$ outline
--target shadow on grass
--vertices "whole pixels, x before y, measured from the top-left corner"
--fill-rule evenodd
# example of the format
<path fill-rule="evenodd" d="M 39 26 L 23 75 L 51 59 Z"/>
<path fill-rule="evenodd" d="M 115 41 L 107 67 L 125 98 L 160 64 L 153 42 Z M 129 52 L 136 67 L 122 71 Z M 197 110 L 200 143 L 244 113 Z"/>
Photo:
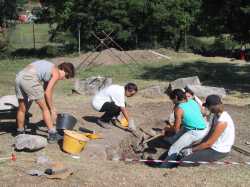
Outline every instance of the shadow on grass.
<path fill-rule="evenodd" d="M 241 65 L 225 63 L 212 63 L 201 61 L 194 61 L 196 62 L 175 65 L 173 64 L 164 65 L 159 67 L 148 67 L 150 66 L 144 67 L 143 73 L 138 77 L 143 79 L 150 80 L 172 81 L 179 78 L 193 76 L 197 76 L 201 79 L 202 84 L 212 86 L 218 86 L 223 87 L 230 90 L 245 91 L 250 91 L 250 65 L 245 65 L 241 66 Z"/>

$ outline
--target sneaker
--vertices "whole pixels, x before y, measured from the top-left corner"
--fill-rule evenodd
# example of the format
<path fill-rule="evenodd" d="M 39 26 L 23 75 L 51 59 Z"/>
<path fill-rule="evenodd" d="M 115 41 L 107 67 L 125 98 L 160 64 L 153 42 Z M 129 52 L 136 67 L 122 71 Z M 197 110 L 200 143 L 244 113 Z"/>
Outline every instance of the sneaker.
<path fill-rule="evenodd" d="M 100 126 L 107 129 L 110 129 L 111 127 L 110 123 L 102 121 L 101 119 L 97 119 L 97 122 L 96 123 Z"/>
<path fill-rule="evenodd" d="M 112 124 L 116 126 L 119 124 L 119 120 L 116 118 L 112 118 L 111 121 Z"/>
<path fill-rule="evenodd" d="M 146 164 L 146 165 L 151 167 L 156 168 L 160 167 L 161 163 L 155 162 L 154 163 L 155 158 L 154 160 L 152 156 L 147 156 L 143 155 L 142 159 L 146 159 L 148 161 L 144 163 Z"/>
<path fill-rule="evenodd" d="M 48 143 L 53 144 L 53 143 L 57 143 L 58 141 L 63 139 L 63 135 L 62 137 L 58 132 L 54 133 L 49 133 L 48 140 L 47 138 L 48 142 Z"/>
<path fill-rule="evenodd" d="M 23 131 L 16 131 L 16 136 L 23 134 L 25 134 L 25 133 L 24 129 Z"/>

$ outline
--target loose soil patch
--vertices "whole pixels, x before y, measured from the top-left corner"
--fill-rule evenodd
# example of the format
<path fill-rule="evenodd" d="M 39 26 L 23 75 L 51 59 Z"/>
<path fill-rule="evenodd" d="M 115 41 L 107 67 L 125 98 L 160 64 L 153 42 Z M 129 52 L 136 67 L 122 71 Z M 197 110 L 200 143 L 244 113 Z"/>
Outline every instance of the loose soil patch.
<path fill-rule="evenodd" d="M 91 141 L 80 155 L 80 159 L 74 159 L 69 155 L 61 151 L 58 145 L 49 145 L 44 149 L 38 152 L 30 153 L 20 152 L 16 153 L 18 158 L 16 162 L 6 162 L 0 164 L 1 184 L 9 186 L 34 186 L 110 186 L 164 186 L 168 185 L 173 186 L 205 186 L 250 186 L 249 178 L 250 174 L 249 166 L 234 166 L 206 165 L 194 168 L 160 169 L 150 168 L 143 164 L 108 161 L 107 150 L 117 150 L 122 157 L 136 157 L 129 147 L 130 143 L 135 139 L 131 134 L 115 127 L 107 130 L 100 127 L 93 123 L 94 117 L 100 115 L 91 108 L 90 103 L 90 99 L 82 96 L 75 96 L 63 97 L 56 98 L 56 104 L 58 107 L 58 112 L 68 112 L 75 115 L 78 119 L 76 130 L 80 127 L 85 127 L 104 134 L 104 140 Z M 153 100 L 137 97 L 129 101 L 129 109 L 136 121 L 137 125 L 150 131 L 154 127 L 163 128 L 164 124 L 160 120 L 168 116 L 172 107 L 171 103 L 166 100 Z M 25 171 L 36 167 L 38 165 L 34 162 L 38 155 L 46 155 L 53 160 L 60 161 L 73 168 L 75 172 L 72 176 L 65 180 L 61 181 L 50 180 L 42 177 L 33 177 L 25 175 Z M 230 105 L 226 105 L 226 109 L 232 116 L 236 124 L 236 144 L 243 145 L 249 134 L 249 115 L 250 110 L 248 106 L 241 107 L 237 107 Z M 14 138 L 10 134 L 15 128 L 13 123 L 1 123 L 1 132 L 9 132 L 6 134 L 1 135 L 1 155 L 8 155 L 13 151 L 11 147 Z M 233 150 L 227 160 L 232 161 L 249 161 L 250 158 Z M 41 120 L 39 108 L 33 106 L 32 109 L 33 116 L 32 120 L 33 124 Z M 21 160 L 28 157 L 30 161 Z"/>

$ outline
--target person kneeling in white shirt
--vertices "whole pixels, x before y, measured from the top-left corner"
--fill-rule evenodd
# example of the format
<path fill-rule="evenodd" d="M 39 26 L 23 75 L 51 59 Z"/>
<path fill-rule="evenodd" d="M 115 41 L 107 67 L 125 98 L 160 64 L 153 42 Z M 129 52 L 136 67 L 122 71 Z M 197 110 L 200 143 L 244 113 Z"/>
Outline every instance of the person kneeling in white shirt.
<path fill-rule="evenodd" d="M 235 126 L 233 121 L 231 117 L 224 109 L 223 105 L 219 96 L 215 95 L 211 95 L 206 98 L 206 102 L 202 105 L 208 108 L 210 112 L 214 114 L 214 115 L 210 132 L 206 140 L 202 143 L 192 148 L 188 148 L 183 150 L 182 152 L 184 156 L 180 161 L 189 161 L 196 162 L 200 161 L 211 162 L 216 161 L 223 158 L 227 156 L 231 149 L 235 139 Z M 190 164 L 185 164 L 185 163 L 181 166 L 190 166 Z M 198 163 L 193 165 L 199 165 Z"/>
<path fill-rule="evenodd" d="M 115 117 L 119 116 L 119 115 L 121 111 L 125 119 L 129 122 L 129 117 L 125 104 L 125 97 L 131 97 L 137 93 L 138 89 L 136 84 L 132 83 L 129 83 L 124 86 L 116 85 L 111 85 L 99 91 L 94 97 L 92 101 L 92 105 L 95 110 L 101 112 L 105 112 L 97 121 L 97 122 L 101 127 L 106 128 L 110 128 L 109 122 Z"/>

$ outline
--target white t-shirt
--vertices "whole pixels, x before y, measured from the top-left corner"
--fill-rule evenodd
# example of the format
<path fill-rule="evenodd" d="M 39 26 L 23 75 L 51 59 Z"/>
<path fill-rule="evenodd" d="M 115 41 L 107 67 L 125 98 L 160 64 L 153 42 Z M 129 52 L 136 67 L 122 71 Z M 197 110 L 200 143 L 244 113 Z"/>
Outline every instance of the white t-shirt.
<path fill-rule="evenodd" d="M 234 123 L 232 119 L 229 114 L 225 111 L 218 117 L 215 114 L 213 121 L 213 123 L 217 124 L 219 122 L 223 122 L 227 125 L 224 131 L 214 144 L 213 144 L 211 148 L 219 152 L 226 153 L 230 152 L 231 148 L 234 143 L 235 137 L 235 128 Z"/>
<path fill-rule="evenodd" d="M 203 103 L 200 99 L 200 98 L 195 95 L 194 94 L 194 99 L 202 108 Z"/>
<path fill-rule="evenodd" d="M 104 103 L 109 102 L 114 102 L 115 104 L 116 105 L 120 107 L 125 107 L 125 89 L 123 86 L 117 85 L 111 85 L 99 91 L 94 97 L 92 101 L 92 105 L 95 110 L 100 111 Z"/>

